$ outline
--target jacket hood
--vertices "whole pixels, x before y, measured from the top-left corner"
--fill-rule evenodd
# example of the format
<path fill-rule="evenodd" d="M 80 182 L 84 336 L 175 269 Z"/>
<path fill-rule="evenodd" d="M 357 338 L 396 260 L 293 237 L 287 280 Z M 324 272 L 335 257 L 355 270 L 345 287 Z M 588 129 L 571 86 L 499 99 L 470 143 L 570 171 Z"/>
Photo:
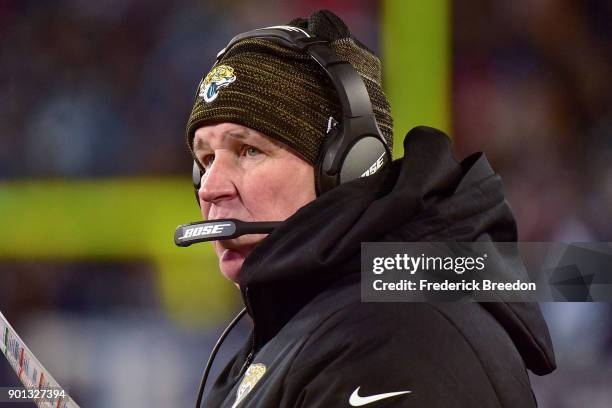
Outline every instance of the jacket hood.
<path fill-rule="evenodd" d="M 319 293 L 340 281 L 352 280 L 358 282 L 360 278 L 361 242 L 467 241 L 484 240 L 507 242 L 517 240 L 516 223 L 504 195 L 500 177 L 494 173 L 481 153 L 475 154 L 458 163 L 453 157 L 450 141 L 444 133 L 428 127 L 416 127 L 407 134 L 404 141 L 404 158 L 392 162 L 383 172 L 344 184 L 322 195 L 298 211 L 270 234 L 246 259 L 241 272 L 241 291 L 248 311 L 253 319 L 255 348 L 259 348 L 275 335 L 298 311 Z M 553 349 L 546 324 L 536 303 L 498 303 L 481 303 L 508 332 L 529 369 L 538 374 L 548 373 L 555 368 Z"/>

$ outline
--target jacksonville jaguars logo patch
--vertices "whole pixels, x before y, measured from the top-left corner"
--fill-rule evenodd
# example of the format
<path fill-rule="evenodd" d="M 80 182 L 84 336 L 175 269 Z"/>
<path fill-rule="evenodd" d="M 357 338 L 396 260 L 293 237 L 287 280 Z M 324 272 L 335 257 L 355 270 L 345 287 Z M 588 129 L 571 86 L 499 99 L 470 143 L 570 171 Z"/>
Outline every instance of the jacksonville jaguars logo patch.
<path fill-rule="evenodd" d="M 236 408 L 244 399 L 255 386 L 258 381 L 262 378 L 266 371 L 266 366 L 260 363 L 256 363 L 249 366 L 239 387 L 237 391 L 236 400 L 232 406 L 232 408 Z"/>
<path fill-rule="evenodd" d="M 236 80 L 236 76 L 233 68 L 227 65 L 217 65 L 207 75 L 202 82 L 200 86 L 199 95 L 207 103 L 214 101 L 218 95 L 219 89 L 228 86 Z"/>

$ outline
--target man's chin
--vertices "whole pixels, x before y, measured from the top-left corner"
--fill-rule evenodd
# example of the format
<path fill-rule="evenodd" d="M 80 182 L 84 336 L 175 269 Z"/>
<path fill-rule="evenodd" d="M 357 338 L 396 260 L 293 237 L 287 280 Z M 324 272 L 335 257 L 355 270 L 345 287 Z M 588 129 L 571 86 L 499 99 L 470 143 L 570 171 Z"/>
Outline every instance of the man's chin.
<path fill-rule="evenodd" d="M 240 281 L 239 279 L 242 266 L 246 257 L 249 254 L 235 249 L 224 249 L 222 253 L 219 256 L 219 267 L 222 274 L 228 279 L 238 285 L 239 285 Z"/>
<path fill-rule="evenodd" d="M 226 278 L 239 285 L 241 269 L 245 259 L 252 251 L 268 234 L 251 234 L 234 239 L 217 241 L 214 244 L 217 255 L 219 259 L 219 267 L 221 272 Z"/>

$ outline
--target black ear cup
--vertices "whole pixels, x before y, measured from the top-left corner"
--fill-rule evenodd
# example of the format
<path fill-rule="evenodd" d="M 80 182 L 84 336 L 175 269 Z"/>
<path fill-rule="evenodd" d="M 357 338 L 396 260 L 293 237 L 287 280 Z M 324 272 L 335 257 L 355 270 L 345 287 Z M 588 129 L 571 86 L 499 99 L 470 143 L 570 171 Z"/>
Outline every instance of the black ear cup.
<path fill-rule="evenodd" d="M 322 194 L 341 184 L 361 177 L 365 177 L 374 174 L 391 160 L 391 153 L 376 123 L 375 119 L 373 115 L 369 117 L 351 118 L 345 119 L 343 123 L 339 123 L 330 118 L 330 126 L 317 160 L 315 171 L 315 184 L 317 196 Z"/>
<path fill-rule="evenodd" d="M 318 196 L 330 190 L 339 185 L 361 177 L 369 176 L 375 173 L 385 166 L 391 159 L 389 151 L 385 143 L 379 138 L 374 136 L 365 136 L 358 139 L 343 152 L 336 152 L 342 156 L 340 166 L 337 171 L 330 170 L 326 164 L 330 162 L 333 158 L 333 142 L 334 134 L 330 134 L 320 153 L 316 166 L 315 176 L 316 192 Z"/>
<path fill-rule="evenodd" d="M 199 190 L 201 186 L 201 179 L 204 173 L 203 172 L 197 162 L 194 160 L 193 164 L 192 175 L 192 180 L 194 188 L 196 202 L 197 202 L 198 207 L 200 207 L 199 194 Z"/>
<path fill-rule="evenodd" d="M 365 177 L 374 174 L 384 166 L 389 160 L 389 155 L 385 144 L 380 139 L 373 136 L 366 136 L 357 140 L 349 149 L 346 153 L 339 173 L 339 183 L 341 184 L 361 177 Z"/>

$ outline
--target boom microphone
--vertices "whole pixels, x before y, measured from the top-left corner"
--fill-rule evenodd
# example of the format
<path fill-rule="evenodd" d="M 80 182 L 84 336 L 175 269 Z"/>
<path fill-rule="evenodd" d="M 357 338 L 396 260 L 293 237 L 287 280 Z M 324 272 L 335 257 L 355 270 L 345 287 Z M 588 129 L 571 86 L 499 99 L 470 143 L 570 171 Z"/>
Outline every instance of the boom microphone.
<path fill-rule="evenodd" d="M 201 221 L 178 226 L 174 235 L 174 241 L 177 246 L 186 247 L 196 243 L 210 241 L 231 239 L 248 234 L 265 234 L 271 232 L 282 223 L 280 222 L 247 222 L 234 219 L 220 219 L 211 221 Z"/>

